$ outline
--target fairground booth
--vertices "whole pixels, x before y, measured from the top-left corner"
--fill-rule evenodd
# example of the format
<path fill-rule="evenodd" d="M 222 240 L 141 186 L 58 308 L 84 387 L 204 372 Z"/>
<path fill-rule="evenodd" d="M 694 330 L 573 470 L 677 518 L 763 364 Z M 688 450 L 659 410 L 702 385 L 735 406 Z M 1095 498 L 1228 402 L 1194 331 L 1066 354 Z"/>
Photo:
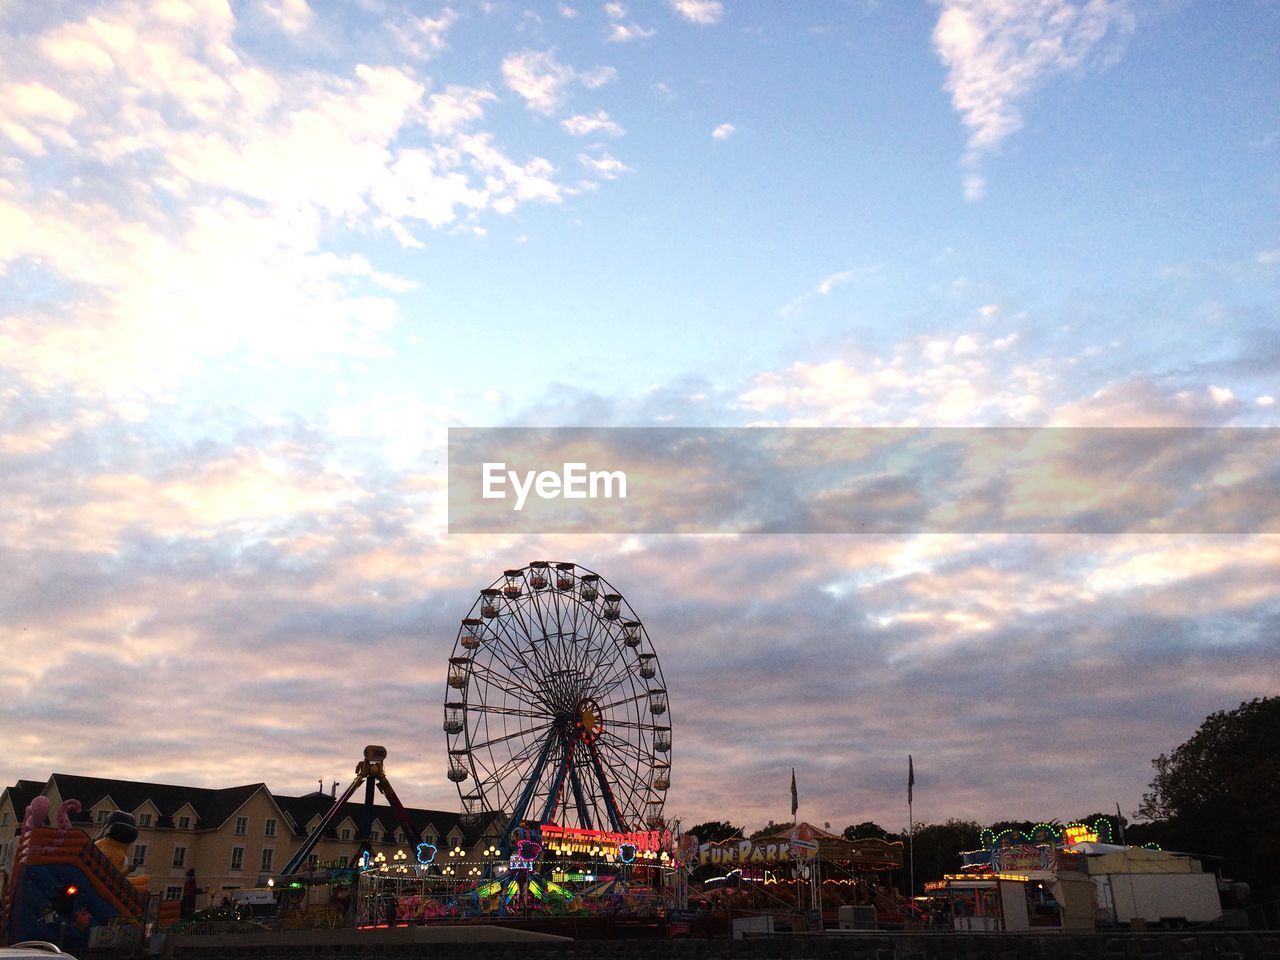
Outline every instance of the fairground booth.
<path fill-rule="evenodd" d="M 1062 828 L 1041 822 L 1027 832 L 1011 829 L 997 833 L 982 831 L 983 848 L 962 854 L 962 872 L 925 885 L 930 926 L 972 931 L 1094 930 L 1097 911 L 1094 883 L 1088 875 L 1086 855 L 1072 848 L 1078 841 L 1098 839 L 1098 829 L 1109 829 L 1106 820 L 1099 820 L 1093 827 L 1075 823 Z"/>
<path fill-rule="evenodd" d="M 893 885 L 893 873 L 903 870 L 903 843 L 870 838 L 849 840 L 803 822 L 763 837 L 700 844 L 694 865 L 722 867 L 719 874 L 691 886 L 690 903 L 710 911 L 754 912 L 803 915 L 807 928 L 834 922 L 842 905 L 874 906 L 880 925 L 891 926 L 905 922 L 904 901 Z"/>

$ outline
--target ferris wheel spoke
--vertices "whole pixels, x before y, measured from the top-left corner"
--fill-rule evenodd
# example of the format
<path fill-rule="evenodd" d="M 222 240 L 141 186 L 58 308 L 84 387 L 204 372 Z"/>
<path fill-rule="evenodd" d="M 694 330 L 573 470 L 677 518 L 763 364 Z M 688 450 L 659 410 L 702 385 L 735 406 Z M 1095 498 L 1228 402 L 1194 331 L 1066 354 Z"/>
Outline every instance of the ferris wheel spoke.
<path fill-rule="evenodd" d="M 515 770 L 522 764 L 532 759 L 534 755 L 544 746 L 545 738 L 541 740 L 536 740 L 527 745 L 520 751 L 501 764 L 497 765 L 490 769 L 486 769 L 485 781 L 499 783 L 505 778 L 507 774 Z M 503 790 L 505 801 L 507 793 Z"/>
<path fill-rule="evenodd" d="M 516 690 L 521 690 L 528 694 L 528 706 L 535 706 L 538 698 L 535 690 L 527 684 L 508 672 L 496 670 L 488 663 L 472 662 L 472 672 L 479 672 L 494 679 L 492 684 L 508 693 L 512 693 Z"/>
<path fill-rule="evenodd" d="M 471 745 L 471 750 L 478 750 L 490 747 L 496 744 L 506 742 L 511 740 L 536 734 L 550 728 L 551 724 L 547 723 L 540 727 L 520 730 L 513 733 L 493 738 L 477 743 Z"/>
<path fill-rule="evenodd" d="M 617 755 L 623 758 L 634 760 L 639 763 L 653 765 L 655 757 L 634 745 L 615 737 L 607 737 L 603 735 L 600 739 L 603 748 L 602 752 L 611 755 Z"/>
<path fill-rule="evenodd" d="M 634 811 L 637 815 L 642 812 L 642 804 L 646 784 L 635 776 L 634 772 L 624 767 L 620 768 L 606 752 L 602 752 L 600 756 L 601 762 L 611 775 L 611 781 L 618 788 L 613 791 L 613 800 L 620 810 Z"/>
<path fill-rule="evenodd" d="M 545 711 L 541 711 L 478 703 L 474 705 L 468 705 L 468 710 L 473 710 L 478 713 L 489 713 L 503 716 L 524 717 L 536 719 L 552 719 L 553 715 Z"/>
<path fill-rule="evenodd" d="M 511 635 L 508 623 L 500 622 L 493 632 L 498 642 L 514 660 L 518 661 L 528 674 L 535 676 L 540 672 L 535 650 L 526 647 L 520 642 L 519 638 Z M 533 654 L 535 662 L 531 663 L 528 658 L 528 654 Z"/>
<path fill-rule="evenodd" d="M 640 700 L 649 697 L 649 692 L 645 690 L 628 697 L 601 705 L 601 710 L 607 710 L 616 707 L 620 707 Z"/>
<path fill-rule="evenodd" d="M 603 678 L 597 687 L 597 696 L 605 696 L 615 690 L 628 680 L 637 676 L 632 672 L 633 668 L 638 668 L 639 663 L 633 664 L 623 658 L 619 658 L 612 671 Z"/>

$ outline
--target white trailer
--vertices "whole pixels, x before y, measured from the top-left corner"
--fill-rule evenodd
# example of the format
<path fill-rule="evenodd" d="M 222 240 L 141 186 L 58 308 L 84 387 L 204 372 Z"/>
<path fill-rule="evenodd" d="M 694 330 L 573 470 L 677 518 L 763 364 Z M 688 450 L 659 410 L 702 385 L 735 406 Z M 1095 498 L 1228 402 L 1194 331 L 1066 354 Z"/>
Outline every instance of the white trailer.
<path fill-rule="evenodd" d="M 1097 895 L 1101 922 L 1131 924 L 1136 920 L 1145 924 L 1168 923 L 1202 924 L 1221 921 L 1223 915 L 1215 875 L 1211 873 L 1101 873 L 1092 877 L 1097 887 Z"/>

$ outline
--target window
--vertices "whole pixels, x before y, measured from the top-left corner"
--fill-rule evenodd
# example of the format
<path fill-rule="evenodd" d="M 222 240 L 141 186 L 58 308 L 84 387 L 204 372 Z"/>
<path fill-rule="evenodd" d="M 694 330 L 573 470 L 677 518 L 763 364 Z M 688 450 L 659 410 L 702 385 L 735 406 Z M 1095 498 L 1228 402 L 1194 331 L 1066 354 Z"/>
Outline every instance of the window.
<path fill-rule="evenodd" d="M 351 838 L 350 836 L 351 832 L 349 828 L 343 828 L 340 833 L 340 836 L 343 841 L 347 841 Z"/>
<path fill-rule="evenodd" d="M 4 811 L 3 815 L 0 815 L 0 826 L 7 826 L 9 821 L 9 813 Z"/>
<path fill-rule="evenodd" d="M 243 865 L 245 849 L 243 846 L 236 846 L 232 848 L 230 869 L 234 871 L 239 871 L 243 869 Z"/>
<path fill-rule="evenodd" d="M 273 848 L 264 848 L 261 853 L 261 859 L 260 872 L 265 873 L 270 873 L 273 868 L 273 856 L 274 852 Z"/>
<path fill-rule="evenodd" d="M 96 818 L 96 823 L 100 825 L 106 823 L 108 817 L 111 811 L 104 809 L 97 811 Z"/>
<path fill-rule="evenodd" d="M 135 844 L 133 852 L 132 863 L 134 867 L 145 865 L 146 857 L 148 848 L 147 844 Z"/>
<path fill-rule="evenodd" d="M 379 842 L 381 838 L 379 831 L 375 830 L 371 830 L 370 838 L 371 842 Z"/>
<path fill-rule="evenodd" d="M 137 822 L 137 826 L 141 828 L 148 828 L 152 826 L 152 814 L 149 812 L 138 814 Z"/>
<path fill-rule="evenodd" d="M 235 825 L 235 835 L 239 836 L 243 836 L 247 835 L 248 819 L 247 817 L 237 817 Z"/>
<path fill-rule="evenodd" d="M 166 886 L 164 893 L 164 898 L 167 902 L 181 899 L 182 888 L 178 886 Z"/>
<path fill-rule="evenodd" d="M 190 829 L 191 823 L 191 818 L 188 816 L 180 816 L 178 819 L 178 828 L 183 830 Z"/>
<path fill-rule="evenodd" d="M 175 868 L 181 868 L 185 867 L 185 863 L 187 850 L 186 846 L 175 846 L 173 852 L 172 866 Z"/>
<path fill-rule="evenodd" d="M 277 819 L 266 819 L 264 827 L 264 835 L 268 837 L 272 837 L 276 836 L 277 823 Z"/>

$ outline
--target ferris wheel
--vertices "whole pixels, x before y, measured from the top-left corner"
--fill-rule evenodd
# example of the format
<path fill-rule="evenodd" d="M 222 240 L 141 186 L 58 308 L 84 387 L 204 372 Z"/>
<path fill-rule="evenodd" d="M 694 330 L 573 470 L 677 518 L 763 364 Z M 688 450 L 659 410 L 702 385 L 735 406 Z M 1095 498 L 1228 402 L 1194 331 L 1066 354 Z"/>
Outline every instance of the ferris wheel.
<path fill-rule="evenodd" d="M 458 787 L 465 817 L 497 814 L 506 824 L 503 843 L 523 820 L 618 832 L 661 826 L 665 796 L 670 783 L 671 733 L 669 705 L 661 668 L 643 625 L 621 594 L 597 574 L 568 562 L 538 561 L 510 571 L 483 590 L 461 624 L 448 668 L 443 727 L 448 744 L 448 776 Z"/>

